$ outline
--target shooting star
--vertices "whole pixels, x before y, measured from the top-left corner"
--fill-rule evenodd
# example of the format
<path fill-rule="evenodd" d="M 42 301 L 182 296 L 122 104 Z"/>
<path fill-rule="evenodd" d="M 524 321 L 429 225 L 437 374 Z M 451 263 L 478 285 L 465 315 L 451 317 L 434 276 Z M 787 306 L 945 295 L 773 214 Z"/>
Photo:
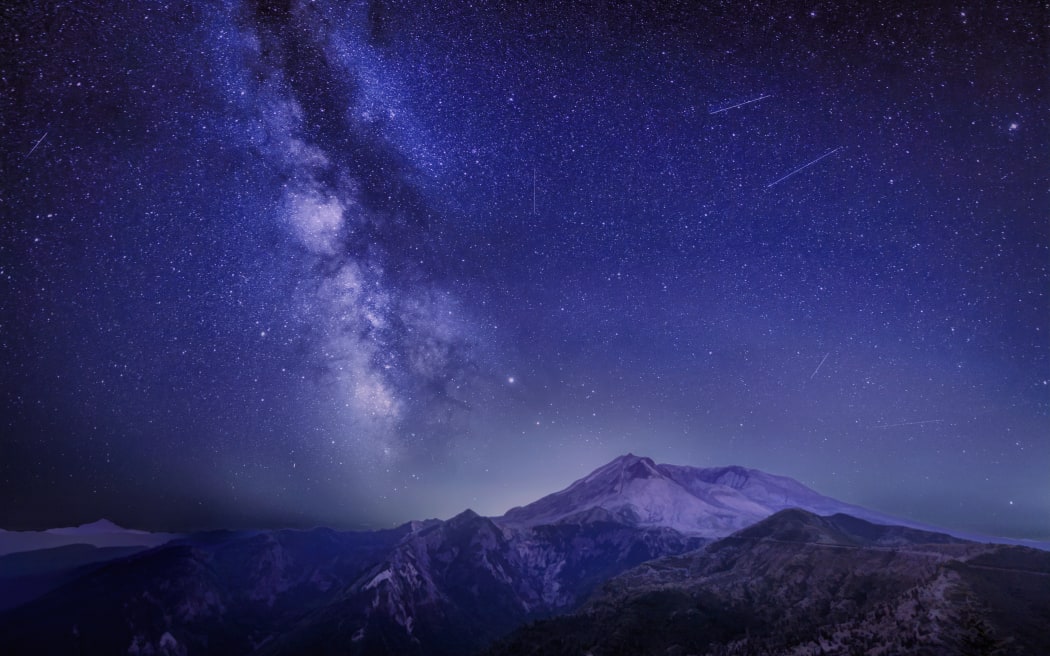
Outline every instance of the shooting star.
<path fill-rule="evenodd" d="M 766 94 L 759 97 L 736 104 L 713 111 L 708 114 L 713 115 L 728 111 L 729 110 L 747 105 L 763 100 L 772 96 L 772 94 Z"/>
<path fill-rule="evenodd" d="M 819 371 L 831 353 L 829 351 L 823 358 L 817 366 L 813 373 L 812 373 L 809 380 L 812 380 Z"/>
<path fill-rule="evenodd" d="M 819 157 L 792 171 L 786 175 L 774 181 L 766 186 L 766 190 L 791 177 L 817 163 L 842 149 L 842 145 L 832 150 L 825 153 Z"/>
<path fill-rule="evenodd" d="M 536 186 L 536 170 L 534 166 L 533 177 L 532 202 L 532 210 L 534 216 L 537 213 Z"/>
<path fill-rule="evenodd" d="M 46 131 L 38 140 L 33 146 L 29 152 L 24 156 L 23 160 L 28 159 L 48 135 L 50 131 Z"/>
<path fill-rule="evenodd" d="M 873 429 L 882 429 L 898 427 L 922 425 L 934 423 L 943 423 L 944 420 L 940 419 L 931 419 L 933 420 L 928 420 L 905 422 L 877 425 L 872 426 Z"/>

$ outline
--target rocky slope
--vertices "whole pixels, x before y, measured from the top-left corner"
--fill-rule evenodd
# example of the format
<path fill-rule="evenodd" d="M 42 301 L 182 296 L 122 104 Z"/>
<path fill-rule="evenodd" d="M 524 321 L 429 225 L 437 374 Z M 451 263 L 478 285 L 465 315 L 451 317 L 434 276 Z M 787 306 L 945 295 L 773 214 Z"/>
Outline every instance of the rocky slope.
<path fill-rule="evenodd" d="M 265 653 L 432 654 L 469 654 L 531 618 L 545 617 L 574 608 L 595 586 L 627 568 L 650 559 L 698 548 L 704 542 L 669 529 L 642 529 L 605 521 L 511 529 L 468 511 L 452 519 L 406 537 L 390 555 L 372 567 L 337 598 L 309 616 L 269 648 Z"/>
<path fill-rule="evenodd" d="M 1045 628 L 1050 625 L 1050 553 L 1021 547 L 980 544 L 901 527 L 880 526 L 844 515 L 821 517 L 799 510 L 787 510 L 696 552 L 649 562 L 610 580 L 578 613 L 530 625 L 490 650 L 490 656 L 581 654 L 708 654 L 713 656 L 841 654 L 1050 654 Z"/>
<path fill-rule="evenodd" d="M 348 585 L 412 529 L 405 527 L 399 530 L 362 533 L 340 533 L 326 529 L 256 533 L 221 533 L 198 536 L 108 563 L 31 602 L 0 615 L 0 654 L 72 653 L 91 654 L 245 654 L 290 627 L 312 606 Z"/>
<path fill-rule="evenodd" d="M 460 654 L 474 651 L 525 622 L 575 608 L 590 591 L 610 577 L 644 561 L 697 548 L 705 542 L 669 529 L 645 529 L 604 521 L 523 529 L 506 527 L 468 511 L 449 520 L 410 524 L 391 532 L 339 533 L 325 529 L 200 536 L 107 563 L 34 601 L 0 616 L 0 653 L 162 654 L 331 653 L 370 654 Z"/>

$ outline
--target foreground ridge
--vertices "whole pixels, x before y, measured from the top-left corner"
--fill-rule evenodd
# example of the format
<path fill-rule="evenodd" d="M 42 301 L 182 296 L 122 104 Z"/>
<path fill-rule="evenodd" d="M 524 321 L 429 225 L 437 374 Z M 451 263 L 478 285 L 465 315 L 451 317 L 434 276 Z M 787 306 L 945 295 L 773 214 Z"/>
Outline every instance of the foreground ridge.
<path fill-rule="evenodd" d="M 718 656 L 861 653 L 883 654 L 1050 653 L 1050 640 L 1043 630 L 1050 618 L 1050 554 L 1022 547 L 973 543 L 942 534 L 870 523 L 847 515 L 819 516 L 796 509 L 786 510 L 696 552 L 651 561 L 610 580 L 579 611 L 524 627 L 486 651 L 487 656 L 623 653 L 642 654 L 700 653 Z"/>

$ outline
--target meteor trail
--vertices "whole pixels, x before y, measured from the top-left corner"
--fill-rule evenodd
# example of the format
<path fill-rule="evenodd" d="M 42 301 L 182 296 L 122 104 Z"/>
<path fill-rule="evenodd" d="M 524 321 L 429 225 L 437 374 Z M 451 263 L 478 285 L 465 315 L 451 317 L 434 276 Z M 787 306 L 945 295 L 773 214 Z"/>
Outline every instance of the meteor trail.
<path fill-rule="evenodd" d="M 938 419 L 931 420 L 927 420 L 897 423 L 889 424 L 877 425 L 870 427 L 876 429 L 881 429 L 899 427 L 921 425 L 933 423 L 943 423 L 944 420 Z"/>
<path fill-rule="evenodd" d="M 814 371 L 811 375 L 810 380 L 812 380 L 819 371 L 830 354 L 829 351 L 823 358 Z"/>
<path fill-rule="evenodd" d="M 714 111 L 710 112 L 709 115 L 713 115 L 717 114 L 736 108 L 760 101 L 764 99 L 768 98 L 772 96 L 772 94 L 766 94 L 759 97 L 736 104 Z"/>
<path fill-rule="evenodd" d="M 790 172 L 786 175 L 774 181 L 766 186 L 766 190 L 819 162 L 829 156 L 842 149 L 843 147 L 839 146 L 802 166 Z"/>
<path fill-rule="evenodd" d="M 47 136 L 49 134 L 49 130 L 44 133 L 33 146 L 29 152 L 24 156 L 24 160 L 28 158 L 37 148 Z"/>

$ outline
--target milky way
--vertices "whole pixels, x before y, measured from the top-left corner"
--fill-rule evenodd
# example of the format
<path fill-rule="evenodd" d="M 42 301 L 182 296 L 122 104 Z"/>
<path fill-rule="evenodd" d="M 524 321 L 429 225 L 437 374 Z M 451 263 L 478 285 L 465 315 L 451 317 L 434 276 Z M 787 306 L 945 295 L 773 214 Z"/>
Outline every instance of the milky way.
<path fill-rule="evenodd" d="M 309 346 L 330 390 L 317 392 L 341 408 L 337 417 L 347 426 L 334 441 L 352 443 L 354 458 L 404 459 L 414 448 L 433 455 L 433 443 L 448 440 L 456 416 L 466 405 L 463 388 L 470 383 L 470 331 L 450 294 L 426 280 L 420 223 L 425 220 L 400 169 L 411 166 L 411 153 L 404 153 L 385 135 L 402 129 L 397 114 L 397 88 L 361 30 L 340 29 L 317 10 L 284 8 L 239 16 L 237 37 L 243 81 L 227 87 L 233 102 L 245 104 L 254 130 L 244 147 L 258 152 L 281 175 L 278 217 L 312 258 L 297 294 L 303 321 L 315 335 Z M 353 25 L 367 23 L 352 15 L 342 19 Z"/>
<path fill-rule="evenodd" d="M 719 7 L 579 3 L 538 7 L 294 2 L 16 6 L 3 11 L 3 220 L 0 229 L 0 375 L 4 419 L 0 462 L 0 526 L 24 529 L 108 518 L 149 528 L 268 525 L 376 526 L 463 510 L 497 513 L 559 487 L 623 452 L 697 466 L 740 464 L 791 476 L 833 497 L 930 523 L 1016 536 L 1050 536 L 1050 391 L 1047 198 L 1048 108 L 1045 14 L 1022 1 L 967 8 L 780 3 Z"/>

